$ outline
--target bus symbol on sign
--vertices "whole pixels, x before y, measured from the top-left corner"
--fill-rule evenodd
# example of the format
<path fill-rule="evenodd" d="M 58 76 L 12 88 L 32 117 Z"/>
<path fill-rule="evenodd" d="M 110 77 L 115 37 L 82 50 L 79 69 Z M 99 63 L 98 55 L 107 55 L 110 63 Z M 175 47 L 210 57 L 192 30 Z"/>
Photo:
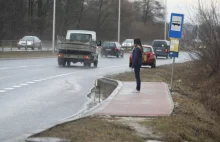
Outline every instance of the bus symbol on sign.
<path fill-rule="evenodd" d="M 172 21 L 172 25 L 176 26 L 180 26 L 181 25 L 180 21 Z"/>

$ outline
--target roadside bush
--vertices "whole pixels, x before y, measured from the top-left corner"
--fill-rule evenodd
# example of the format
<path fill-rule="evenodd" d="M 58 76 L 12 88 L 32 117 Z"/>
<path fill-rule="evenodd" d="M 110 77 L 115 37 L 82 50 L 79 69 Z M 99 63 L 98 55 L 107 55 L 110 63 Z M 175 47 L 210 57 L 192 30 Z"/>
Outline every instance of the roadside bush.
<path fill-rule="evenodd" d="M 205 68 L 205 73 L 209 76 L 213 75 L 215 73 L 219 72 L 220 66 L 220 20 L 220 16 L 218 13 L 218 6 L 220 2 L 216 1 L 207 1 L 212 4 L 208 5 L 208 3 L 203 3 L 200 1 L 198 1 L 199 7 L 199 13 L 198 18 L 199 28 L 197 29 L 199 33 L 199 41 L 196 41 L 196 46 L 193 46 L 195 50 L 192 53 L 192 57 L 197 60 L 200 60 L 201 65 Z M 195 42 L 191 43 L 195 45 Z"/>

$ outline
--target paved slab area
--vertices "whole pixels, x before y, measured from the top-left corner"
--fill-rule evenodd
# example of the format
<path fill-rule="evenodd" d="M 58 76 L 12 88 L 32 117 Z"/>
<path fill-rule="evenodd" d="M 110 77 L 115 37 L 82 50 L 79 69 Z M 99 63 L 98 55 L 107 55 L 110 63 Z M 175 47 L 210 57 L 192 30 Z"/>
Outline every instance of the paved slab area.
<path fill-rule="evenodd" d="M 137 117 L 158 116 L 166 116 L 170 115 L 173 110 L 173 101 L 169 91 L 168 85 L 166 83 L 160 82 L 142 82 L 142 88 L 140 93 L 132 93 L 132 92 L 136 86 L 135 82 L 123 82 L 123 86 L 112 100 L 107 103 L 109 104 L 103 104 L 97 113 L 98 115 L 102 115 L 123 116 Z"/>

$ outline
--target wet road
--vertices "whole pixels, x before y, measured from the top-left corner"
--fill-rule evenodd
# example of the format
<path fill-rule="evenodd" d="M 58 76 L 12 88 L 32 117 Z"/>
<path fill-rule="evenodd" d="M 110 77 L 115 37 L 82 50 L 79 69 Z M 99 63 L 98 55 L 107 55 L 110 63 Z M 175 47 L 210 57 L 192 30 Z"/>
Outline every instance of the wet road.
<path fill-rule="evenodd" d="M 0 105 L 1 103 L 0 112 L 0 141 L 17 141 L 17 139 L 22 139 L 24 135 L 52 125 L 59 121 L 75 114 L 81 110 L 86 108 L 86 104 L 88 101 L 87 95 L 94 84 L 94 80 L 101 76 L 127 71 L 131 71 L 128 67 L 128 62 L 129 54 L 126 54 L 123 59 L 111 58 L 100 58 L 98 68 L 93 68 L 87 69 L 83 68 L 81 64 L 78 64 L 67 68 L 62 68 L 57 66 L 56 58 L 11 60 L 0 60 Z M 184 53 L 180 53 L 180 57 L 175 62 L 184 62 L 189 60 L 188 54 Z M 172 59 L 157 59 L 157 65 L 172 64 Z"/>

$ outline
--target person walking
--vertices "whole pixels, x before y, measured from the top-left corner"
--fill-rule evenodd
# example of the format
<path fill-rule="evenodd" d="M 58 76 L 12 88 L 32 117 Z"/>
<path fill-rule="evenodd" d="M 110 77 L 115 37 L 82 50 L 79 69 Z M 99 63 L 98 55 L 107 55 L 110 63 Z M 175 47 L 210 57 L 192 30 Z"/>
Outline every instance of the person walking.
<path fill-rule="evenodd" d="M 135 46 L 133 50 L 132 57 L 132 67 L 134 70 L 136 81 L 136 90 L 132 92 L 135 93 L 139 93 L 141 88 L 140 70 L 140 69 L 142 65 L 142 55 L 143 49 L 140 38 L 135 38 L 134 41 L 134 46 Z"/>

